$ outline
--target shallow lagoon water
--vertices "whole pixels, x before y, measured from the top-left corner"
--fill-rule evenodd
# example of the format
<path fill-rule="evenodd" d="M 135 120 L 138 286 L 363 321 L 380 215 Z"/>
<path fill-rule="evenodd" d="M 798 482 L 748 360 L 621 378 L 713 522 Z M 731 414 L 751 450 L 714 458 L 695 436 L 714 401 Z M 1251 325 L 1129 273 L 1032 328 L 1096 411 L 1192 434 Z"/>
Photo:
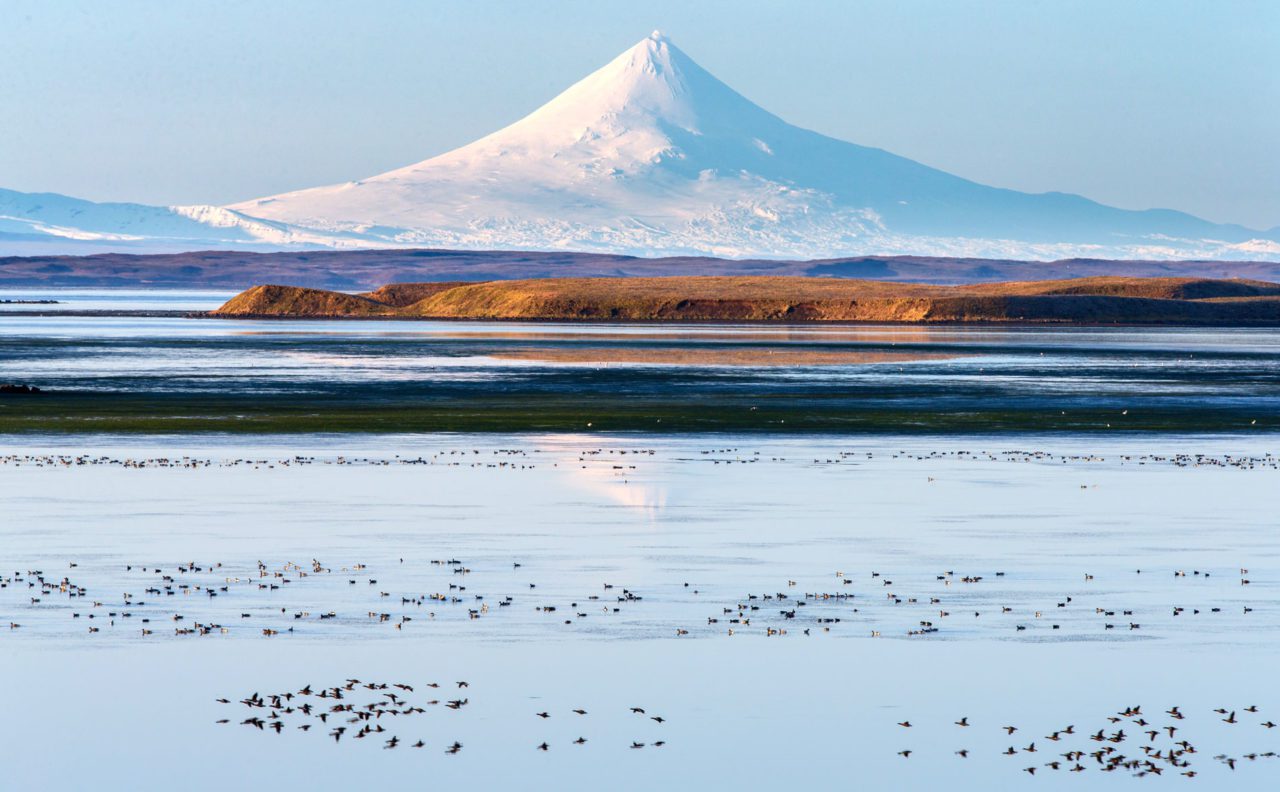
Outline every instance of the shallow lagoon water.
<path fill-rule="evenodd" d="M 0 576 L 25 578 L 0 590 L 0 622 L 23 625 L 0 633 L 0 736 L 7 784 L 99 788 L 222 788 L 234 782 L 335 789 L 354 786 L 497 788 L 811 787 L 851 784 L 876 788 L 1095 788 L 1148 783 L 1274 789 L 1280 760 L 1243 756 L 1278 750 L 1280 738 L 1259 723 L 1280 713 L 1275 674 L 1279 623 L 1276 434 L 1255 430 L 1223 434 L 1140 432 L 956 435 L 565 434 L 115 435 L 7 435 L 0 439 Z M 457 711 L 434 708 L 398 733 L 429 747 L 385 750 L 380 740 L 334 742 L 316 729 L 275 734 L 239 724 L 244 706 L 214 700 L 338 683 L 349 677 L 447 686 L 466 678 L 469 704 Z M 1137 704 L 1160 726 L 1171 704 L 1188 714 L 1178 736 L 1197 744 L 1196 779 L 1108 773 L 1023 772 L 1089 740 L 1046 742 L 1054 729 L 1116 729 L 1105 718 Z M 1151 331 L 1115 341 L 1174 354 L 1186 340 L 1238 360 L 1261 353 L 1267 377 L 1270 336 L 1256 333 L 1236 352 L 1231 332 Z M 107 352 L 48 366 L 68 377 L 151 377 L 145 366 L 109 375 Z M 28 568 L 87 587 L 84 598 L 30 594 Z M 65 335 L 89 344 L 98 319 L 60 329 L 39 319 L 20 326 L 20 338 Z M 205 322 L 129 319 L 134 336 L 204 333 Z M 274 572 L 316 559 L 329 570 L 260 590 L 257 562 Z M 228 632 L 178 636 L 192 622 L 224 624 Z M 364 330 L 337 323 L 334 333 L 404 334 L 383 324 Z M 1212 387 L 1261 408 L 1266 398 L 1238 397 L 1227 376 Z M 560 333 L 550 328 L 469 328 L 487 333 Z M 228 586 L 214 599 L 176 586 Z M 1057 385 L 1004 381 L 1008 393 Z M 1241 723 L 1225 724 L 1214 708 L 1238 709 Z M 664 715 L 662 725 L 631 713 L 631 705 Z M 212 333 L 240 333 L 244 326 L 218 321 Z M 590 333 L 654 333 L 655 329 L 603 328 Z M 690 334 L 759 333 L 701 327 Z M 1027 335 L 1005 334 L 1015 352 Z M 4 358 L 8 379 L 23 363 Z M 1212 757 L 1239 757 L 1234 771 Z"/>
<path fill-rule="evenodd" d="M 186 772 L 191 751 L 215 765 L 299 765 L 323 775 L 322 789 L 360 782 L 412 787 L 416 778 L 483 786 L 651 788 L 674 775 L 693 785 L 774 786 L 862 781 L 904 787 L 945 782 L 963 789 L 1022 783 L 1023 757 L 1004 758 L 1004 723 L 1018 724 L 1031 740 L 1071 723 L 1108 725 L 1103 716 L 1136 703 L 1158 712 L 1175 703 L 1188 713 L 1182 734 L 1200 745 L 1200 779 L 1270 789 L 1278 766 L 1261 759 L 1230 772 L 1211 755 L 1275 750 L 1275 739 L 1258 724 L 1223 726 L 1212 708 L 1260 706 L 1259 723 L 1280 708 L 1273 675 L 1280 618 L 1275 513 L 1278 471 L 1266 440 L 1212 437 L 1143 439 L 1143 460 L 1129 442 L 1028 437 L 1018 446 L 1054 456 L 1016 454 L 1000 437 L 937 441 L 917 438 L 687 439 L 581 436 L 525 437 L 396 436 L 242 440 L 180 438 L 6 439 L 10 455 L 85 454 L 123 459 L 187 456 L 216 463 L 203 468 L 6 464 L 0 470 L 8 513 L 0 539 L 9 567 L 70 576 L 109 608 L 150 582 L 136 567 L 222 562 L 218 575 L 253 577 L 256 563 L 321 562 L 349 570 L 295 580 L 287 592 L 238 587 L 210 601 L 182 594 L 132 609 L 158 626 L 151 637 L 124 621 L 87 633 L 88 602 L 56 598 L 30 606 L 23 591 L 0 592 L 6 616 L 24 625 L 1 636 L 8 712 L 4 728 L 17 780 L 122 786 L 140 766 L 162 779 Z M 469 680 L 472 708 L 431 718 L 402 737 L 424 739 L 432 748 L 406 755 L 300 733 L 262 734 L 247 726 L 213 724 L 227 712 L 214 698 L 378 676 L 412 682 Z M 730 637 L 723 609 L 778 593 L 852 592 L 853 600 L 800 606 L 757 600 L 764 611 Z M 442 592 L 459 582 L 491 604 L 510 595 L 513 604 L 470 620 L 473 602 L 402 606 L 400 597 Z M 173 635 L 172 613 L 229 626 L 227 634 Z M 1096 774 L 1033 781 L 1059 786 L 1139 783 L 1129 776 Z M 623 587 L 644 598 L 606 615 L 598 607 Z M 84 761 L 66 765 L 51 733 L 82 747 Z M 400 629 L 367 617 L 370 610 L 413 615 Z M 637 704 L 666 715 L 661 727 L 629 718 Z M 225 775 L 183 777 L 196 789 L 224 785 Z M 1215 463 L 1175 465 L 1175 453 L 1210 454 Z M 922 618 L 939 624 L 937 633 L 907 636 Z M 1133 610 L 1132 617 L 1101 617 L 1096 606 Z M 626 746 L 661 736 L 668 745 L 635 751 Z M 887 604 L 885 578 L 897 595 L 918 603 Z M 457 757 L 440 752 L 455 739 L 467 746 Z M 465 577 L 431 560 L 459 560 Z M 963 714 L 976 725 L 963 732 L 950 724 Z M 263 637 L 264 625 L 296 632 Z M 1173 618 L 1174 605 L 1202 610 Z M 841 617 L 824 632 L 818 618 Z"/>

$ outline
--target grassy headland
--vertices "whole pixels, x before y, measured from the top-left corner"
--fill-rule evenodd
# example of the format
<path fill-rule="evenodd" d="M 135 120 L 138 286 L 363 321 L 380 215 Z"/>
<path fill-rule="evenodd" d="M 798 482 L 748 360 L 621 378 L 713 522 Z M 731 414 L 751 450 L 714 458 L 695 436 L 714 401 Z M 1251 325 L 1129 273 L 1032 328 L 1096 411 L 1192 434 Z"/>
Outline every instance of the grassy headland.
<path fill-rule="evenodd" d="M 458 283 L 396 284 L 358 295 L 299 287 L 264 285 L 245 290 L 212 314 L 219 317 L 464 319 L 468 320 L 855 322 L 931 323 L 1181 324 L 1258 325 L 1280 324 L 1280 284 L 1247 280 L 1108 277 L 951 286 L 830 278 L 712 276 L 647 278 L 556 278 Z"/>

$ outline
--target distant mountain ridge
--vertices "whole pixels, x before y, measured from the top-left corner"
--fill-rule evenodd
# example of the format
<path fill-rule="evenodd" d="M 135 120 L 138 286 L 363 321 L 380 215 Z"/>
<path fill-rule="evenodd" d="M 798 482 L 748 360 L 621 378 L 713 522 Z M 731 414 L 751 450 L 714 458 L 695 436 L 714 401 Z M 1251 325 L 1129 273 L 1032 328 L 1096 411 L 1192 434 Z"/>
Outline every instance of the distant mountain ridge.
<path fill-rule="evenodd" d="M 314 288 L 355 291 L 396 283 L 505 280 L 558 277 L 642 277 L 718 275 L 848 278 L 918 283 L 949 284 L 1086 278 L 1103 276 L 1183 278 L 1245 278 L 1280 283 L 1280 261 L 1062 259 L 1053 261 L 907 256 L 868 256 L 813 260 L 727 259 L 708 257 L 641 258 L 623 255 L 574 252 L 484 251 L 395 248 L 364 250 L 301 250 L 262 252 L 217 250 L 145 255 L 113 253 L 84 256 L 0 256 L 0 288 L 91 287 L 146 287 L 240 290 L 256 283 L 283 282 Z"/>
<path fill-rule="evenodd" d="M 1280 227 L 1265 232 L 1213 223 L 1173 210 L 1124 211 L 1065 193 L 1030 194 L 978 184 L 879 149 L 856 145 L 796 127 L 757 106 L 709 73 L 657 31 L 516 123 L 451 152 L 363 180 L 263 197 L 223 207 L 102 204 L 0 191 L 0 234 L 53 236 L 75 251 L 96 245 L 116 250 L 147 249 L 338 247 L 419 247 L 502 250 L 569 250 L 638 255 L 803 258 L 882 254 L 1048 259 L 1075 257 L 1135 258 L 1280 259 Z"/>

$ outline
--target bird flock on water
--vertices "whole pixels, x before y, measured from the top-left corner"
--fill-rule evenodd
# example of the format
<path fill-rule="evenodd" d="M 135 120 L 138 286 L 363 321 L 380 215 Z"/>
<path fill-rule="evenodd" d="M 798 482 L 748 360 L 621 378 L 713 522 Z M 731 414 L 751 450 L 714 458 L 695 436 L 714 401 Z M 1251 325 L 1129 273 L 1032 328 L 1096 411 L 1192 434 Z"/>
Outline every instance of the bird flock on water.
<path fill-rule="evenodd" d="M 18 631 L 35 618 L 38 630 L 84 635 L 99 640 L 110 636 L 148 639 L 256 635 L 270 638 L 327 631 L 382 630 L 394 635 L 442 629 L 431 625 L 447 623 L 460 630 L 497 622 L 524 630 L 661 630 L 678 638 L 747 635 L 929 638 L 992 635 L 1029 640 L 1064 640 L 1082 637 L 1165 637 L 1188 630 L 1260 630 L 1278 615 L 1267 580 L 1260 587 L 1250 569 L 1140 568 L 1123 573 L 1067 572 L 1051 586 L 1026 586 L 1035 577 L 1005 570 L 902 575 L 878 570 L 828 572 L 827 586 L 819 578 L 779 580 L 775 589 L 735 595 L 726 583 L 710 588 L 691 582 L 652 583 L 643 588 L 602 580 L 574 591 L 562 581 L 529 571 L 524 562 L 491 559 L 479 564 L 449 556 L 416 563 L 393 559 L 374 569 L 363 561 L 334 567 L 315 559 L 302 563 L 220 562 L 139 563 L 113 567 L 98 562 L 89 569 L 72 560 L 57 574 L 36 567 L 0 574 L 0 604 L 7 604 L 9 630 Z M 1152 591 L 1166 592 L 1167 602 L 1153 602 Z"/>

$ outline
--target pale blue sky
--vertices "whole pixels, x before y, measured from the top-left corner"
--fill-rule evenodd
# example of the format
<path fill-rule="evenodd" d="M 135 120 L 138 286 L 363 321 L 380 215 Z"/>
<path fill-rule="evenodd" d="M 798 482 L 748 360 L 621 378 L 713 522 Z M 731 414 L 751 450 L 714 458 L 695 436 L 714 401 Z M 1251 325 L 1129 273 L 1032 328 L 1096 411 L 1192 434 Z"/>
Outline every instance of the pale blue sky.
<path fill-rule="evenodd" d="M 0 0 L 0 187 L 153 203 L 220 203 L 371 175 L 446 151 L 519 118 L 658 27 L 707 70 L 787 121 L 836 137 L 886 149 L 982 182 L 1031 191 L 1064 190 L 1127 208 L 1172 207 L 1218 221 L 1270 228 L 1280 221 L 1280 2 L 1115 2 L 910 2 L 762 2 L 547 0 L 540 2 L 283 2 L 241 2 Z"/>

